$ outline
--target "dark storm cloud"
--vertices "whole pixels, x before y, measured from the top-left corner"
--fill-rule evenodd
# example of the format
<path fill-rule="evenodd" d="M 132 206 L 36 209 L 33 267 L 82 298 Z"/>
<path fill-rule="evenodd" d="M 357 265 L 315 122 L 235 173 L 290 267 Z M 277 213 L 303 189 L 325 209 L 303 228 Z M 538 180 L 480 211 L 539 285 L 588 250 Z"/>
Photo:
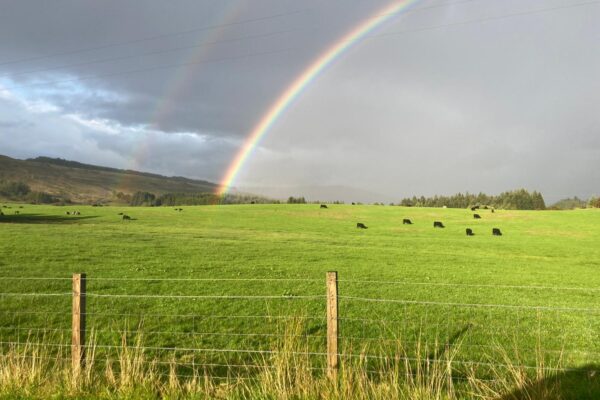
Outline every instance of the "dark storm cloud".
<path fill-rule="evenodd" d="M 338 59 L 308 87 L 262 141 L 238 179 L 237 186 L 346 185 L 394 196 L 475 191 L 497 192 L 521 186 L 541 190 L 551 199 L 573 195 L 588 196 L 600 190 L 595 184 L 599 181 L 600 117 L 596 109 L 600 101 L 599 4 L 553 9 L 580 3 L 576 0 L 503 1 L 423 1 L 382 29 Z M 107 2 L 62 0 L 54 2 L 10 1 L 0 17 L 0 146 L 0 153 L 16 156 L 53 155 L 98 163 L 215 180 L 219 179 L 245 136 L 286 85 L 339 36 L 388 2 L 342 1 L 322 2 L 270 1 L 236 2 L 214 1 L 186 1 Z M 221 24 L 225 27 L 203 30 L 197 28 Z"/>

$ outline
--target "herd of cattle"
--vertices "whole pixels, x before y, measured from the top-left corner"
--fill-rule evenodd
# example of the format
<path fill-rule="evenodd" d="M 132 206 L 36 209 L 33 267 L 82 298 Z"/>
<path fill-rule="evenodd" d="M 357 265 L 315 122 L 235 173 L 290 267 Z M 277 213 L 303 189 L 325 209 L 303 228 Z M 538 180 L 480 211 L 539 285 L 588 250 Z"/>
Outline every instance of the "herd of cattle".
<path fill-rule="evenodd" d="M 433 228 L 446 228 L 442 221 L 433 221 Z M 498 228 L 492 228 L 492 235 L 497 236 L 502 236 L 502 231 Z M 133 220 L 130 216 L 121 212 L 117 214 L 121 216 L 122 220 Z M 369 229 L 365 224 L 361 222 L 357 222 L 356 227 L 359 229 Z M 413 225 L 412 219 L 404 218 L 402 223 L 405 225 Z M 475 234 L 471 228 L 466 228 L 465 232 L 467 236 L 474 236 Z M 79 215 L 82 214 L 78 211 L 66 211 L 66 215 Z M 473 216 L 474 219 L 480 219 L 482 218 L 480 214 L 474 213 Z M 322 209 L 326 209 L 329 207 L 325 204 L 321 204 L 320 207 Z M 471 207 L 471 211 L 475 211 L 479 209 L 479 206 Z M 176 208 L 173 210 L 180 212 L 184 210 L 181 208 Z M 2 208 L 6 209 L 12 207 L 4 205 Z M 15 210 L 13 214 L 19 214 L 19 210 Z M 5 215 L 1 209 L 0 211 L 0 216 Z M 491 208 L 491 212 L 494 213 L 495 209 Z M 488 207 L 484 205 L 484 209 L 488 209 Z M 23 208 L 23 206 L 19 206 L 19 208 Z"/>
<path fill-rule="evenodd" d="M 442 221 L 433 221 L 433 228 L 446 228 Z M 497 236 L 502 236 L 502 231 L 498 228 L 492 228 L 492 235 Z M 361 222 L 357 222 L 356 227 L 358 229 L 369 229 L 365 224 Z M 413 225 L 412 219 L 404 218 L 402 223 L 405 225 Z M 475 234 L 471 228 L 466 228 L 465 232 L 467 236 L 474 236 Z M 473 216 L 474 219 L 482 219 L 481 215 L 475 213 Z M 471 207 L 471 211 L 476 211 L 480 206 Z M 328 208 L 326 204 L 321 204 L 320 208 Z M 491 211 L 493 214 L 494 210 L 492 207 Z M 486 205 L 484 209 L 489 209 Z"/>
<path fill-rule="evenodd" d="M 4 209 L 10 209 L 13 207 L 4 205 L 1 207 Z M 4 216 L 5 215 L 3 211 L 4 210 L 0 210 L 0 216 Z M 14 214 L 20 214 L 20 211 L 15 209 Z M 24 207 L 22 206 L 18 206 L 18 208 L 22 209 Z"/>

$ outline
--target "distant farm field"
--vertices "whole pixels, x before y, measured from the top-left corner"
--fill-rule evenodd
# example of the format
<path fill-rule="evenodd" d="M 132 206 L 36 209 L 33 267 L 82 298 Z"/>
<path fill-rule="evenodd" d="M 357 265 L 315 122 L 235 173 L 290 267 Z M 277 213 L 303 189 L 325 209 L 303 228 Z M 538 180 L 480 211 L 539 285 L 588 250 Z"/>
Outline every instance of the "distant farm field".
<path fill-rule="evenodd" d="M 124 336 L 131 337 L 141 330 L 146 350 L 163 358 L 193 363 L 223 366 L 247 361 L 282 335 L 284 316 L 304 317 L 302 336 L 310 353 L 325 352 L 325 271 L 338 271 L 341 349 L 349 354 L 393 354 L 399 340 L 410 355 L 418 342 L 456 352 L 455 359 L 466 368 L 471 363 L 501 363 L 499 347 L 518 358 L 523 365 L 536 364 L 541 352 L 550 363 L 562 358 L 561 366 L 571 368 L 597 363 L 600 356 L 600 210 L 550 211 L 477 211 L 483 218 L 475 220 L 470 210 L 337 205 L 321 210 L 318 205 L 243 205 L 164 208 L 19 206 L 11 204 L 0 218 L 0 280 L 1 284 L 0 337 L 3 344 L 42 338 L 59 346 L 70 344 L 71 273 L 86 272 L 88 277 L 88 330 L 95 330 L 99 355 L 109 358 Z M 445 229 L 433 229 L 433 221 L 443 221 Z M 503 236 L 491 236 L 492 228 L 500 228 Z M 476 236 L 466 237 L 464 228 L 472 228 Z M 123 221 L 119 213 L 131 215 L 132 221 Z M 356 229 L 356 222 L 363 222 L 369 229 Z M 402 225 L 403 218 L 410 218 L 414 225 Z M 81 215 L 65 215 L 76 209 Z"/>

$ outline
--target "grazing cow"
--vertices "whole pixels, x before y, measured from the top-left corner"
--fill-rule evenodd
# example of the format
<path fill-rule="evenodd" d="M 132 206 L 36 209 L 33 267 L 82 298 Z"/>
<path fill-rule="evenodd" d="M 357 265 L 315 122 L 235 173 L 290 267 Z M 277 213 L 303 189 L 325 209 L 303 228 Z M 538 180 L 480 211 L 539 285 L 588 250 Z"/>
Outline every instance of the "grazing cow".
<path fill-rule="evenodd" d="M 121 212 L 119 213 L 117 214 L 121 216 L 125 213 Z"/>
<path fill-rule="evenodd" d="M 445 227 L 441 221 L 434 221 L 433 226 L 435 228 L 445 228 Z"/>
<path fill-rule="evenodd" d="M 351 205 L 355 205 L 355 202 L 352 202 Z"/>
<path fill-rule="evenodd" d="M 478 214 L 473 214 L 474 219 L 481 219 L 481 216 Z"/>
<path fill-rule="evenodd" d="M 502 234 L 499 228 L 493 228 L 492 233 L 495 236 L 502 236 Z"/>
<path fill-rule="evenodd" d="M 80 212 L 79 211 L 75 211 L 74 210 L 73 215 L 80 215 Z"/>
<path fill-rule="evenodd" d="M 472 208 L 471 206 L 471 211 L 475 211 L 480 208 L 478 207 L 480 206 L 473 206 Z"/>
<path fill-rule="evenodd" d="M 357 228 L 362 229 L 367 229 L 367 227 L 364 223 L 358 222 L 356 226 Z"/>
<path fill-rule="evenodd" d="M 492 207 L 491 212 L 492 213 L 496 212 L 495 211 Z"/>
<path fill-rule="evenodd" d="M 474 234 L 471 228 L 466 228 L 466 235 L 469 236 L 474 236 Z"/>
<path fill-rule="evenodd" d="M 321 204 L 320 207 L 322 209 L 326 209 L 329 207 L 325 204 Z"/>
<path fill-rule="evenodd" d="M 122 220 L 131 220 L 131 217 L 127 215 L 123 214 L 122 216 Z"/>
<path fill-rule="evenodd" d="M 488 208 L 487 204 L 486 206 L 482 207 L 487 210 Z"/>
<path fill-rule="evenodd" d="M 410 224 L 408 225 L 412 224 L 412 221 L 410 219 L 403 219 L 403 224 Z"/>
<path fill-rule="evenodd" d="M 66 210 L 66 215 L 71 215 L 71 212 L 67 211 Z"/>

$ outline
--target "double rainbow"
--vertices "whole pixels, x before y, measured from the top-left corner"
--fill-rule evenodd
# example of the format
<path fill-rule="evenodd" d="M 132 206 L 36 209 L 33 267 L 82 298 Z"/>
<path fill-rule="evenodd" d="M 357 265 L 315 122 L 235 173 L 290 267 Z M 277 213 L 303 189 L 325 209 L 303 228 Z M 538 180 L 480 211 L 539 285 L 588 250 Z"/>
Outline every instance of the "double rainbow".
<path fill-rule="evenodd" d="M 216 194 L 223 195 L 233 184 L 236 177 L 253 151 L 264 136 L 290 105 L 302 92 L 329 64 L 372 31 L 419 0 L 404 0 L 394 2 L 368 18 L 347 33 L 325 51 L 304 70 L 279 96 L 262 117 L 250 133 L 228 168 L 217 189 Z"/>

